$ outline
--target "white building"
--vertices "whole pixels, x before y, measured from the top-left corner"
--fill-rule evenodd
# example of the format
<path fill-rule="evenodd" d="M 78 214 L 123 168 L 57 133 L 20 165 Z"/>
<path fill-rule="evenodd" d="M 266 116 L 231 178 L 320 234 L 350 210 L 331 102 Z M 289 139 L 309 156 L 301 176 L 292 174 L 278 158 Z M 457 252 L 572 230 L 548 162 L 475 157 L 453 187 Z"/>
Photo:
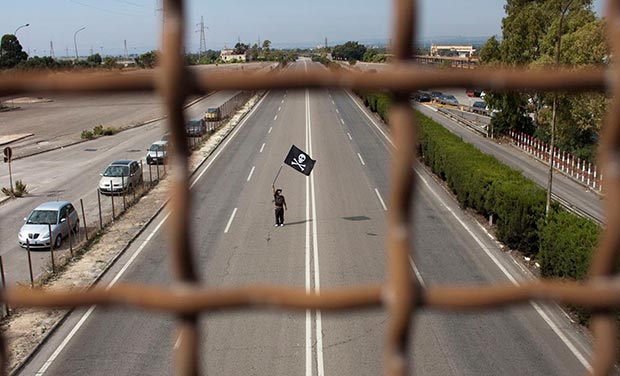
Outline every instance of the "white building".
<path fill-rule="evenodd" d="M 240 61 L 241 62 L 245 62 L 247 58 L 246 59 L 246 54 L 234 54 L 234 50 L 232 49 L 223 49 L 222 51 L 221 49 L 220 57 L 224 62 L 228 62 L 232 60 Z"/>
<path fill-rule="evenodd" d="M 460 58 L 468 58 L 473 56 L 475 50 L 472 45 L 431 45 L 430 56 L 440 56 L 438 51 L 453 51 L 457 53 Z"/>

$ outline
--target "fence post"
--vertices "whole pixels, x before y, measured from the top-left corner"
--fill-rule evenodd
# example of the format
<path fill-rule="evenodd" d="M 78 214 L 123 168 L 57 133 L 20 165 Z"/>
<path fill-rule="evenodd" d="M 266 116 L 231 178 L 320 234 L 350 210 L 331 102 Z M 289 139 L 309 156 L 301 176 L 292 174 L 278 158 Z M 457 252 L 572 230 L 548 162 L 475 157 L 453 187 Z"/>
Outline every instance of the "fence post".
<path fill-rule="evenodd" d="M 149 189 L 152 189 L 153 185 L 152 172 L 152 167 L 149 163 L 148 167 L 149 165 Z"/>
<path fill-rule="evenodd" d="M 99 214 L 100 230 L 104 229 L 103 228 L 102 212 L 101 203 L 101 194 L 99 189 L 97 189 L 98 206 Z"/>
<path fill-rule="evenodd" d="M 112 213 L 112 222 L 116 221 L 115 220 L 115 212 L 114 197 L 114 193 L 112 189 L 111 190 L 111 195 Z M 112 188 L 112 180 L 110 180 L 110 185 Z"/>
<path fill-rule="evenodd" d="M 67 225 L 69 230 L 68 232 L 69 244 L 71 257 L 73 257 L 74 256 L 72 246 L 72 228 L 70 220 L 70 216 L 68 216 L 67 219 Z"/>
<path fill-rule="evenodd" d="M 31 254 L 29 242 L 29 241 L 28 237 L 26 240 L 27 252 L 29 268 L 29 273 L 31 284 L 31 288 L 34 288 L 34 282 L 32 266 Z M 51 244 L 51 236 L 50 238 L 50 246 Z"/>
<path fill-rule="evenodd" d="M 144 192 L 144 176 L 143 163 L 141 159 L 140 162 L 140 169 L 142 189 Z"/>
<path fill-rule="evenodd" d="M 3 291 L 6 287 L 5 275 L 3 263 L 2 256 L 0 256 L 0 270 L 2 285 L 2 286 Z M 5 302 L 5 306 L 6 316 L 10 316 L 10 309 L 8 303 Z"/>
<path fill-rule="evenodd" d="M 591 162 L 588 163 L 587 178 L 587 183 L 588 187 L 590 185 L 591 177 Z"/>
<path fill-rule="evenodd" d="M 126 194 L 127 188 L 125 185 L 124 174 L 122 174 L 121 177 L 122 181 L 122 185 L 123 201 L 123 211 L 126 211 Z"/>
<path fill-rule="evenodd" d="M 156 173 L 157 181 L 159 184 L 160 179 L 159 170 L 159 165 L 157 162 L 156 167 Z M 156 159 L 158 159 L 158 152 L 156 149 Z"/>
<path fill-rule="evenodd" d="M 88 235 L 87 224 L 85 215 L 84 210 L 83 199 L 80 199 L 81 210 L 83 219 L 84 227 L 85 238 L 87 242 L 89 240 Z"/>
<path fill-rule="evenodd" d="M 55 273 L 56 268 L 55 268 L 54 249 L 55 238 L 52 235 L 51 224 L 48 224 L 48 228 L 50 236 L 50 249 L 52 268 L 52 272 Z M 60 236 L 62 236 L 61 233 Z"/>

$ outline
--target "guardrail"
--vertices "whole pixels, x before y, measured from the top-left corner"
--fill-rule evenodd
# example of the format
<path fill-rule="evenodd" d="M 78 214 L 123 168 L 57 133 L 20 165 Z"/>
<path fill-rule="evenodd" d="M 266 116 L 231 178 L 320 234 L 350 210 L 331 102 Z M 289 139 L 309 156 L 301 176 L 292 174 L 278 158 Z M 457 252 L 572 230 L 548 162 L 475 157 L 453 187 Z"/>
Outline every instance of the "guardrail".
<path fill-rule="evenodd" d="M 593 163 L 580 158 L 576 158 L 569 153 L 554 147 L 553 154 L 553 167 L 559 172 L 570 178 L 595 190 L 601 192 L 603 188 L 603 175 L 600 167 Z M 510 130 L 509 136 L 515 146 L 538 159 L 547 165 L 549 165 L 551 157 L 550 145 L 534 137 L 518 131 Z"/>

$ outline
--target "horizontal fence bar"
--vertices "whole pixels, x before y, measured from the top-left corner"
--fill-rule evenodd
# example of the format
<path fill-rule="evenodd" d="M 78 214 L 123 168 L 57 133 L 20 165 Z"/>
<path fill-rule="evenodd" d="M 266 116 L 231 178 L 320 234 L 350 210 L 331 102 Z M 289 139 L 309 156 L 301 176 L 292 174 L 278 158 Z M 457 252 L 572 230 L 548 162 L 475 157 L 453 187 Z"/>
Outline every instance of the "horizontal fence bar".
<path fill-rule="evenodd" d="M 236 71 L 226 72 L 205 72 L 199 73 L 188 71 L 184 77 L 188 94 L 205 94 L 211 91 L 231 90 L 303 89 L 308 88 L 335 88 L 401 91 L 412 91 L 432 88 L 479 87 L 494 91 L 528 90 L 533 91 L 605 91 L 608 86 L 608 71 L 602 68 L 594 69 L 570 70 L 481 69 L 464 71 L 454 70 L 422 69 L 419 65 L 410 65 L 391 65 L 389 69 L 375 73 L 368 73 L 345 70 L 336 71 L 324 69 L 305 72 L 288 70 L 283 72 L 267 74 L 250 74 Z M 52 92 L 81 94 L 85 93 L 151 91 L 156 89 L 161 72 L 157 69 L 150 71 L 120 74 L 75 73 L 70 75 L 64 74 L 48 74 L 37 72 L 26 74 L 8 74 L 0 75 L 0 95 L 8 95 L 16 93 L 37 93 Z"/>

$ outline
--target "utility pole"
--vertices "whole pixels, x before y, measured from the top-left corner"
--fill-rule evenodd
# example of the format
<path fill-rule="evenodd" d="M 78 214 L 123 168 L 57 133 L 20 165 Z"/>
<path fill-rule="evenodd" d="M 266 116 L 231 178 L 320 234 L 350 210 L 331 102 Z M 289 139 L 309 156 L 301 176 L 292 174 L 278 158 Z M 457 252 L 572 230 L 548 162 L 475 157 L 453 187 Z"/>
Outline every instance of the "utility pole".
<path fill-rule="evenodd" d="M 553 102 L 553 107 L 551 127 L 551 133 L 550 146 L 548 184 L 547 188 L 546 209 L 545 214 L 548 219 L 550 209 L 552 190 L 554 157 L 555 141 L 556 110 L 557 106 L 557 93 L 554 93 Z M 556 69 L 559 68 L 560 63 L 561 45 L 562 28 L 564 17 L 574 0 L 569 0 L 561 11 L 560 15 L 557 40 L 555 65 Z"/>
<path fill-rule="evenodd" d="M 90 55 L 92 56 L 94 54 L 93 47 L 91 44 L 90 51 Z"/>
<path fill-rule="evenodd" d="M 50 56 L 53 58 L 55 58 L 55 55 L 53 46 L 53 42 L 51 40 L 50 42 Z"/>
<path fill-rule="evenodd" d="M 67 46 L 66 49 L 66 55 L 64 56 L 69 57 L 69 51 Z"/>
<path fill-rule="evenodd" d="M 127 42 L 125 38 L 124 43 L 124 56 L 125 60 L 128 60 L 129 59 L 128 55 Z"/>
<path fill-rule="evenodd" d="M 325 42 L 324 46 L 326 51 L 328 50 L 328 41 L 326 36 L 325 38 Z"/>

